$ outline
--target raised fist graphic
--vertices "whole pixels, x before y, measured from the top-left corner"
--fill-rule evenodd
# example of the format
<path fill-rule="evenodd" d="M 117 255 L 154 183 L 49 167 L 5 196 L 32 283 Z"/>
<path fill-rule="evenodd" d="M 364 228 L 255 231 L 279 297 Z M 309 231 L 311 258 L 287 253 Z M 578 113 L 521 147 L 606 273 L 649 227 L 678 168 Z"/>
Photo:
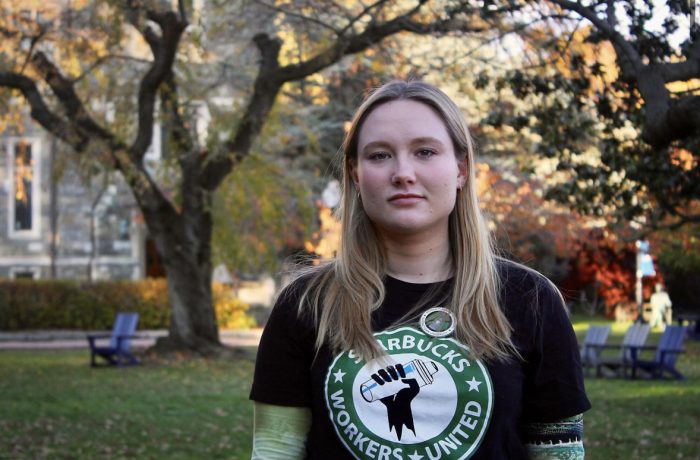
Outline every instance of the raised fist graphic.
<path fill-rule="evenodd" d="M 395 429 L 398 440 L 401 439 L 403 428 L 404 426 L 411 430 L 415 436 L 415 430 L 411 407 L 411 403 L 420 391 L 420 386 L 415 378 L 406 378 L 406 372 L 403 365 L 397 363 L 395 366 L 391 365 L 370 376 L 381 388 L 381 394 L 386 395 L 379 399 L 385 406 L 387 410 L 388 421 L 390 430 Z"/>

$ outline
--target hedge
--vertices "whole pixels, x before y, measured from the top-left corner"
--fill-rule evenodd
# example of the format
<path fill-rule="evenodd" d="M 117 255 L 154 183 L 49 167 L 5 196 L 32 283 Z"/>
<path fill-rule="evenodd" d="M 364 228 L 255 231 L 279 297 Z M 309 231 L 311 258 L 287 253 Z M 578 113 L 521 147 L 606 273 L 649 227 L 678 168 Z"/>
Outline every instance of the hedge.
<path fill-rule="evenodd" d="M 63 280 L 0 280 L 0 330 L 6 331 L 55 329 L 106 330 L 111 328 L 117 311 L 133 311 L 139 313 L 139 329 L 161 329 L 169 327 L 170 309 L 167 297 L 167 283 L 165 279 L 148 279 L 140 281 L 110 281 L 86 282 Z M 214 284 L 213 293 L 218 324 L 220 328 L 230 329 L 255 327 L 255 320 L 247 313 L 248 305 L 233 296 L 232 292 L 223 285 Z"/>

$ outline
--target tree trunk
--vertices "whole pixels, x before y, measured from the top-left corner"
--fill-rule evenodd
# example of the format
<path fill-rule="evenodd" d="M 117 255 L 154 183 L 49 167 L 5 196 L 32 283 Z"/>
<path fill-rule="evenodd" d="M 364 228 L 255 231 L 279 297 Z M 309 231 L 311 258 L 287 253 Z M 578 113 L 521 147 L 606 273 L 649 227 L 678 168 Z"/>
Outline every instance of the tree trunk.
<path fill-rule="evenodd" d="M 223 347 L 219 339 L 212 293 L 211 280 L 212 271 L 210 241 L 212 226 L 211 216 L 206 212 L 199 211 L 196 216 L 178 215 L 172 226 L 159 224 L 157 231 L 152 231 L 157 249 L 163 260 L 167 277 L 169 302 L 171 307 L 171 316 L 169 336 L 158 341 L 155 349 L 166 351 L 180 350 L 185 351 L 193 351 L 203 355 L 213 355 L 221 351 Z M 154 226 L 149 225 L 149 231 Z"/>

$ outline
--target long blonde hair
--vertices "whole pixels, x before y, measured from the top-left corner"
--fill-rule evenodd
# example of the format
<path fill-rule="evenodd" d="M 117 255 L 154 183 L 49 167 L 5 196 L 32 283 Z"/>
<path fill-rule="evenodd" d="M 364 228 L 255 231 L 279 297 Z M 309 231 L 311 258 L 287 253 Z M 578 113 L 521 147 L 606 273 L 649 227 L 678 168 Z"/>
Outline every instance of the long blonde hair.
<path fill-rule="evenodd" d="M 469 347 L 474 356 L 484 359 L 501 359 L 516 354 L 511 338 L 511 327 L 499 305 L 499 280 L 491 238 L 478 204 L 476 185 L 473 142 L 463 115 L 451 99 L 436 87 L 420 81 L 396 81 L 383 85 L 369 95 L 356 112 L 343 144 L 343 170 L 342 197 L 338 211 L 341 221 L 341 241 L 337 255 L 334 259 L 313 271 L 299 303 L 300 312 L 310 309 L 318 327 L 316 345 L 318 350 L 325 342 L 335 351 L 352 349 L 366 361 L 385 354 L 372 334 L 371 313 L 382 305 L 385 294 L 383 280 L 386 270 L 385 252 L 355 190 L 350 172 L 351 166 L 356 159 L 359 133 L 366 118 L 379 105 L 396 100 L 412 100 L 423 103 L 434 109 L 444 122 L 453 142 L 458 160 L 465 160 L 468 170 L 467 180 L 457 195 L 455 207 L 449 218 L 449 236 L 454 276 L 446 306 L 457 316 L 456 338 Z"/>

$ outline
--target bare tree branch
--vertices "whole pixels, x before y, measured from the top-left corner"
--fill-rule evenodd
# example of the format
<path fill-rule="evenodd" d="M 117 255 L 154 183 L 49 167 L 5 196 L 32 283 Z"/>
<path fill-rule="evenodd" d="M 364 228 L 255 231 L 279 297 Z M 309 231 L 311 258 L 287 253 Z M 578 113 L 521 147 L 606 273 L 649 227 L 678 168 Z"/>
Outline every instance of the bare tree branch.
<path fill-rule="evenodd" d="M 298 18 L 318 25 L 323 28 L 328 29 L 332 31 L 336 34 L 340 33 L 339 29 L 318 19 L 308 16 L 292 11 L 286 9 L 273 4 L 268 3 L 262 0 L 254 0 L 254 3 L 258 4 L 273 11 L 276 11 L 282 13 L 287 16 L 292 17 Z"/>
<path fill-rule="evenodd" d="M 208 161 L 202 173 L 201 185 L 208 190 L 215 190 L 234 165 L 240 161 L 249 151 L 253 141 L 261 131 L 265 117 L 269 112 L 283 83 L 275 76 L 279 68 L 278 57 L 282 42 L 278 39 L 273 39 L 265 34 L 258 34 L 253 39 L 260 52 L 259 72 L 254 84 L 253 94 L 247 106 L 240 124 L 233 139 L 226 144 L 225 148 L 227 153 L 216 157 Z"/>
<path fill-rule="evenodd" d="M 366 15 L 372 10 L 385 3 L 386 3 L 386 0 L 378 0 L 364 7 L 362 11 L 351 19 L 349 23 L 340 31 L 338 35 L 343 35 L 355 25 L 360 19 Z"/>
<path fill-rule="evenodd" d="M 682 81 L 686 81 L 697 78 L 700 78 L 700 36 L 694 41 L 691 49 L 686 57 L 686 61 L 680 62 L 657 64 L 663 77 L 666 82 Z"/>
<path fill-rule="evenodd" d="M 154 60 L 151 67 L 142 79 L 138 95 L 138 134 L 130 149 L 132 155 L 139 164 L 152 141 L 152 136 L 156 97 L 158 89 L 172 69 L 182 33 L 188 25 L 181 21 L 176 12 L 157 13 L 149 11 L 146 15 L 161 27 L 161 36 L 156 39 L 153 33 L 148 33 L 149 27 L 144 33 L 154 53 Z"/>
<path fill-rule="evenodd" d="M 595 11 L 579 3 L 572 2 L 567 0 L 550 0 L 554 3 L 567 10 L 575 12 L 592 23 L 593 25 L 607 36 L 618 51 L 618 62 L 624 74 L 636 75 L 642 70 L 644 66 L 641 58 L 638 53 L 630 43 L 615 29 L 613 24 L 603 19 L 599 18 Z"/>
<path fill-rule="evenodd" d="M 33 64 L 37 71 L 50 87 L 64 108 L 67 116 L 79 130 L 84 132 L 88 136 L 93 136 L 105 142 L 113 148 L 117 149 L 120 147 L 115 144 L 115 140 L 112 135 L 97 123 L 90 115 L 77 95 L 72 82 L 63 75 L 51 60 L 41 51 L 37 51 L 32 58 Z"/>
<path fill-rule="evenodd" d="M 668 196 L 662 194 L 656 195 L 657 202 L 665 212 L 666 216 L 670 216 L 676 221 L 669 224 L 661 225 L 656 225 L 652 228 L 659 229 L 676 230 L 689 223 L 696 223 L 700 222 L 700 214 L 689 214 L 682 211 L 670 201 Z"/>
<path fill-rule="evenodd" d="M 614 29 L 615 20 L 612 16 L 605 20 L 600 18 L 592 8 L 566 0 L 552 0 L 553 3 L 566 10 L 575 12 L 589 21 L 610 40 L 616 52 L 618 65 L 622 72 L 622 78 L 635 84 L 644 102 L 644 124 L 641 137 L 653 147 L 664 147 L 676 140 L 684 138 L 700 130 L 700 97 L 682 97 L 676 100 L 672 100 L 666 83 L 680 78 L 686 81 L 685 77 L 696 78 L 700 75 L 697 71 L 700 67 L 700 44 L 694 43 L 689 58 L 683 63 L 644 64 L 641 57 L 632 44 Z M 613 8 L 608 1 L 607 15 L 611 16 Z"/>
<path fill-rule="evenodd" d="M 180 21 L 185 24 L 189 24 L 186 5 L 184 0 L 178 0 L 178 11 L 180 15 Z"/>
<path fill-rule="evenodd" d="M 47 30 L 45 26 L 39 24 L 39 32 L 35 35 L 30 37 L 30 41 L 31 40 L 29 49 L 26 54 L 25 62 L 21 67 L 20 73 L 24 74 L 26 67 L 30 62 L 35 49 L 42 37 L 46 34 Z M 24 39 L 29 37 L 23 37 Z"/>
<path fill-rule="evenodd" d="M 162 195 L 157 186 L 146 172 L 139 166 L 134 164 L 126 154 L 126 147 L 105 130 L 97 125 L 89 116 L 75 94 L 69 81 L 63 77 L 48 59 L 44 56 L 39 65 L 45 73 L 47 81 L 64 108 L 69 119 L 67 120 L 57 115 L 47 106 L 34 81 L 26 76 L 0 71 L 0 86 L 20 90 L 31 107 L 31 116 L 49 132 L 69 145 L 78 153 L 85 151 L 93 138 L 105 142 L 105 155 L 100 157 L 100 161 L 114 162 L 107 165 L 122 171 L 126 179 L 130 184 L 136 198 L 145 209 L 154 209 L 163 215 L 167 212 L 174 213 L 172 207 Z"/>
<path fill-rule="evenodd" d="M 335 0 L 328 0 L 330 4 L 332 4 L 336 11 L 338 11 L 348 20 L 352 20 L 353 16 L 351 12 L 348 8 L 337 1 Z"/>
<path fill-rule="evenodd" d="M 421 35 L 437 33 L 445 33 L 454 31 L 469 32 L 482 32 L 487 29 L 481 25 L 473 25 L 467 21 L 452 18 L 429 23 L 423 23 L 415 21 L 404 15 L 382 24 L 370 26 L 362 33 L 344 38 L 340 38 L 332 45 L 308 60 L 300 63 L 288 65 L 279 69 L 278 78 L 283 82 L 301 79 L 326 67 L 337 61 L 343 56 L 363 51 L 387 37 L 402 32 L 409 32 Z"/>
<path fill-rule="evenodd" d="M 279 67 L 278 57 L 281 44 L 278 39 L 273 39 L 264 34 L 255 35 L 254 41 L 261 53 L 258 76 L 255 81 L 254 90 L 241 122 L 233 138 L 226 146 L 227 154 L 217 154 L 207 162 L 201 180 L 202 187 L 214 191 L 230 171 L 232 167 L 248 153 L 254 139 L 261 131 L 264 119 L 271 109 L 276 96 L 284 83 L 303 79 L 337 62 L 344 56 L 362 51 L 390 36 L 403 31 L 419 34 L 437 34 L 455 31 L 468 32 L 483 32 L 487 26 L 482 23 L 476 25 L 453 16 L 447 19 L 426 23 L 417 21 L 411 18 L 427 0 L 421 0 L 418 5 L 402 15 L 383 23 L 368 25 L 363 32 L 350 36 L 338 36 L 334 43 L 308 60 L 295 64 Z"/>
<path fill-rule="evenodd" d="M 58 116 L 49 109 L 39 91 L 35 82 L 30 78 L 20 74 L 8 72 L 0 72 L 0 86 L 15 89 L 20 91 L 30 105 L 32 118 L 53 135 L 65 142 L 77 151 L 84 150 L 89 141 L 89 137 L 84 133 L 74 128 L 73 125 Z"/>
<path fill-rule="evenodd" d="M 72 83 L 77 83 L 83 79 L 97 68 L 101 66 L 105 63 L 111 60 L 125 60 L 143 64 L 152 64 L 151 60 L 142 59 L 127 55 L 117 54 L 105 54 L 107 55 L 100 56 L 87 68 L 76 77 L 72 79 Z"/>

